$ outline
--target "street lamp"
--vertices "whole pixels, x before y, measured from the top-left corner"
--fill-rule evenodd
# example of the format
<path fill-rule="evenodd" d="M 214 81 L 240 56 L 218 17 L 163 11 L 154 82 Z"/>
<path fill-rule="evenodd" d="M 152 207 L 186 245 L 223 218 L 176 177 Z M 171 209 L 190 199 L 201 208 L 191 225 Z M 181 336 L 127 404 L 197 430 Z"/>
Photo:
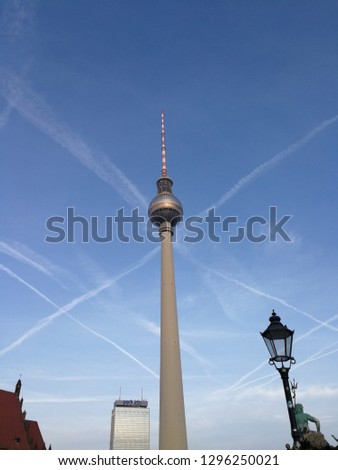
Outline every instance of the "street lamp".
<path fill-rule="evenodd" d="M 269 364 L 274 365 L 280 374 L 283 384 L 288 412 L 290 421 L 291 433 L 294 443 L 294 449 L 301 438 L 299 433 L 295 416 L 289 381 L 289 371 L 291 367 L 296 361 L 292 356 L 292 347 L 294 330 L 288 329 L 286 325 L 282 325 L 280 317 L 273 311 L 269 319 L 270 323 L 266 330 L 261 334 L 264 340 L 270 355 Z"/>

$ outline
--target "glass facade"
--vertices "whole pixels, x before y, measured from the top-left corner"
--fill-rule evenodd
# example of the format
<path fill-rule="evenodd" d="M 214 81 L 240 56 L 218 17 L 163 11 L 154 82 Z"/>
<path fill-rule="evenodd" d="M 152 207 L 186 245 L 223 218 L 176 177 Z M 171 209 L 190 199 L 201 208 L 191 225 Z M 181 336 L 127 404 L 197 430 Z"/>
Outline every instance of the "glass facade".
<path fill-rule="evenodd" d="M 119 399 L 115 404 L 112 414 L 111 430 L 110 449 L 113 450 L 146 450 L 150 448 L 150 411 L 145 401 L 140 402 L 134 401 L 121 402 Z M 140 403 L 144 404 L 141 406 L 138 404 Z"/>

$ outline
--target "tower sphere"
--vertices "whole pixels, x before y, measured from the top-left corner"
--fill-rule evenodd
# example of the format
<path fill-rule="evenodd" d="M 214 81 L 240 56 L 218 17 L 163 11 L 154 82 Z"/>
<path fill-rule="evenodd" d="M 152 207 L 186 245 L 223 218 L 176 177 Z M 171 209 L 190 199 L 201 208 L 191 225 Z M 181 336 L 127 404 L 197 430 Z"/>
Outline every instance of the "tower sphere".
<path fill-rule="evenodd" d="M 183 208 L 181 203 L 176 196 L 172 195 L 171 189 L 173 182 L 167 175 L 158 179 L 157 183 L 158 193 L 149 204 L 148 215 L 153 224 L 158 225 L 165 221 L 170 223 L 172 227 L 182 220 L 183 214 Z"/>

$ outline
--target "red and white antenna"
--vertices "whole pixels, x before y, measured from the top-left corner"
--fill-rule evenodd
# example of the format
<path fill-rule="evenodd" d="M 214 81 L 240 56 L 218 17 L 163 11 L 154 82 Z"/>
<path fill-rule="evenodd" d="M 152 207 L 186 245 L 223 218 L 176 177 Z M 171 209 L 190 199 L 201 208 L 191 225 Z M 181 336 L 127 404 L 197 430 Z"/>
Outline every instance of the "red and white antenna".
<path fill-rule="evenodd" d="M 162 112 L 161 115 L 161 122 L 162 120 L 161 129 L 161 140 L 162 144 L 161 148 L 162 160 L 162 176 L 166 176 L 167 175 L 166 158 L 165 136 L 164 121 L 164 112 Z"/>

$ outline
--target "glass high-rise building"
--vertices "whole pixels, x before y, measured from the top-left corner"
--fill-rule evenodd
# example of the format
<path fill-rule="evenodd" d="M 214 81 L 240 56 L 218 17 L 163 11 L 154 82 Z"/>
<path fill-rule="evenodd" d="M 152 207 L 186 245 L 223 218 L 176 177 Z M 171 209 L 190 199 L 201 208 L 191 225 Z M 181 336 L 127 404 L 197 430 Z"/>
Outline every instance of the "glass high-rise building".
<path fill-rule="evenodd" d="M 116 400 L 114 404 L 114 408 L 112 412 L 110 446 L 110 450 L 148 450 L 150 447 L 150 412 L 147 400 Z"/>

